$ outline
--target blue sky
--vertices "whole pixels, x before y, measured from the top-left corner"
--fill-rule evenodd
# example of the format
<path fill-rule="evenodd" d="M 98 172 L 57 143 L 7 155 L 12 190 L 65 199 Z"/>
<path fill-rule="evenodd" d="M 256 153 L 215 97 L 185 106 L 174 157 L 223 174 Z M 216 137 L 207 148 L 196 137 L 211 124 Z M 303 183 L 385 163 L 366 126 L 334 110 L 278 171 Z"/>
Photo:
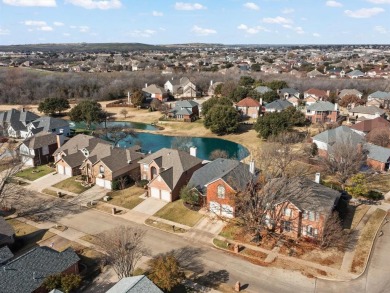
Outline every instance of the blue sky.
<path fill-rule="evenodd" d="M 152 44 L 165 44 L 197 42 L 235 44 L 390 44 L 390 0 L 253 0 L 249 1 L 233 0 L 197 0 L 193 1 L 143 0 L 0 0 L 0 44 L 68 43 L 79 42 L 138 42 Z"/>

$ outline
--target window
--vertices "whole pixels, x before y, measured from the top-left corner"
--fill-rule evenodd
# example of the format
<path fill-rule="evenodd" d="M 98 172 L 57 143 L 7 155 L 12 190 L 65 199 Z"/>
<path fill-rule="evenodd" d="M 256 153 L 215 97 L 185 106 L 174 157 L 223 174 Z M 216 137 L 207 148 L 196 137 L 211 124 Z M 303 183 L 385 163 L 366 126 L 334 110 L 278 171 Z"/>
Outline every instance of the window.
<path fill-rule="evenodd" d="M 306 211 L 303 211 L 303 216 L 302 214 L 303 219 L 308 219 L 308 211 L 304 210 Z"/>
<path fill-rule="evenodd" d="M 320 213 L 318 212 L 316 212 L 315 215 L 315 221 L 319 221 L 320 217 Z"/>
<path fill-rule="evenodd" d="M 292 214 L 292 210 L 288 208 L 284 208 L 283 213 L 284 216 L 291 216 Z"/>
<path fill-rule="evenodd" d="M 219 185 L 217 188 L 218 198 L 225 198 L 225 187 L 223 185 Z"/>
<path fill-rule="evenodd" d="M 307 235 L 309 236 L 313 236 L 314 230 L 312 226 L 307 226 Z"/>
<path fill-rule="evenodd" d="M 143 165 L 143 170 L 146 171 L 150 170 L 149 169 L 149 166 L 146 164 Z"/>
<path fill-rule="evenodd" d="M 104 173 L 104 166 L 102 165 L 99 166 L 99 171 L 101 174 Z"/>
<path fill-rule="evenodd" d="M 311 211 L 309 211 L 309 219 L 310 221 L 314 221 L 315 219 L 315 212 Z"/>
<path fill-rule="evenodd" d="M 283 230 L 284 232 L 288 232 L 292 231 L 292 225 L 290 221 L 283 221 Z"/>

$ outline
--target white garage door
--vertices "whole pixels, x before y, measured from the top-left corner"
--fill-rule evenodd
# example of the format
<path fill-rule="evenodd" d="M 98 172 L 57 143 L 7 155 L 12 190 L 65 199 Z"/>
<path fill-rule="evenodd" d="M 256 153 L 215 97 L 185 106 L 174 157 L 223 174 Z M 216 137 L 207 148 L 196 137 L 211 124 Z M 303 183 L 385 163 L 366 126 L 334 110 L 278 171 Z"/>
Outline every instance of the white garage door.
<path fill-rule="evenodd" d="M 150 190 L 150 195 L 153 199 L 154 198 L 160 199 L 160 190 L 157 188 L 155 188 L 151 187 Z"/>
<path fill-rule="evenodd" d="M 220 211 L 221 207 L 219 203 L 211 201 L 209 205 L 210 211 L 210 212 L 214 213 L 218 215 L 220 214 Z"/>
<path fill-rule="evenodd" d="M 233 218 L 233 207 L 232 207 L 228 205 L 223 204 L 221 210 L 221 215 L 228 218 Z"/>
<path fill-rule="evenodd" d="M 61 165 L 57 165 L 57 173 L 63 175 L 65 172 L 65 167 Z"/>
<path fill-rule="evenodd" d="M 171 196 L 169 191 L 162 190 L 161 195 L 161 199 L 164 201 L 171 202 Z"/>
<path fill-rule="evenodd" d="M 96 178 L 96 182 L 95 180 L 96 185 L 100 186 L 107 189 L 111 190 L 112 186 L 111 188 L 111 182 L 108 180 L 107 180 L 100 178 Z"/>
<path fill-rule="evenodd" d="M 29 166 L 34 166 L 34 163 L 32 158 L 24 158 L 23 161 L 24 161 L 24 165 Z"/>
<path fill-rule="evenodd" d="M 72 176 L 72 168 L 70 167 L 65 167 L 65 175 L 70 176 Z"/>

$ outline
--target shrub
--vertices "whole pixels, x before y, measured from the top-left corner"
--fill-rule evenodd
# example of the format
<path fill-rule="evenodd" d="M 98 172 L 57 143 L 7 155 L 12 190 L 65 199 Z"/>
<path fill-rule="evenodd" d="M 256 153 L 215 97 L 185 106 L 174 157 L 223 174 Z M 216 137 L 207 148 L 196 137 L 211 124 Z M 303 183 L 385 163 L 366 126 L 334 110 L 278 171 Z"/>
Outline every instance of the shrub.
<path fill-rule="evenodd" d="M 148 180 L 142 179 L 144 180 L 140 180 L 136 182 L 136 186 L 139 187 L 140 187 L 144 188 L 149 182 Z"/>
<path fill-rule="evenodd" d="M 372 190 L 371 190 L 363 197 L 365 197 L 372 200 L 380 200 L 384 198 L 382 193 L 378 191 Z"/>

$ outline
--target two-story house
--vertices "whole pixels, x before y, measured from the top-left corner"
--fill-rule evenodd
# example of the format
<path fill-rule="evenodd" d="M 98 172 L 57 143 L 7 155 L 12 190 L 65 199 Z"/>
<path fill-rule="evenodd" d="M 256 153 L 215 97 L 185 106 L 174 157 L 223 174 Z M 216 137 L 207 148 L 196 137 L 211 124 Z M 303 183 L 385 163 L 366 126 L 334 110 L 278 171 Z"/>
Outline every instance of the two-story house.
<path fill-rule="evenodd" d="M 307 119 L 311 121 L 311 123 L 333 123 L 337 121 L 339 115 L 338 106 L 337 104 L 334 104 L 327 101 L 318 101 L 306 107 L 306 111 L 305 115 Z"/>
<path fill-rule="evenodd" d="M 257 119 L 259 115 L 261 108 L 261 102 L 259 102 L 250 97 L 247 97 L 235 104 L 236 109 L 240 112 L 243 117 L 247 117 L 255 119 Z"/>
<path fill-rule="evenodd" d="M 314 88 L 311 88 L 304 92 L 304 100 L 306 105 L 310 105 L 317 102 L 318 101 L 325 101 L 329 96 L 329 92 L 322 90 Z"/>
<path fill-rule="evenodd" d="M 70 136 L 70 128 L 69 121 L 48 116 L 44 116 L 37 119 L 36 119 L 28 124 L 27 127 L 26 131 L 21 131 L 21 135 L 23 138 L 31 136 L 40 132 L 48 132 L 56 134 L 61 134 L 65 136 Z"/>
<path fill-rule="evenodd" d="M 192 82 L 191 82 L 189 78 L 185 77 L 181 77 L 183 78 L 177 79 L 173 78 L 167 81 L 164 85 L 164 89 L 168 92 L 169 92 L 177 98 L 184 98 L 182 97 L 190 98 L 194 98 L 197 96 L 197 92 L 196 85 Z"/>
<path fill-rule="evenodd" d="M 39 116 L 31 112 L 24 109 L 20 110 L 12 109 L 7 111 L 0 113 L 0 126 L 2 126 L 3 131 L 3 135 L 15 138 L 21 137 L 21 132 L 26 131 L 27 129 L 27 125 L 31 122 L 39 118 Z"/>
<path fill-rule="evenodd" d="M 191 122 L 195 120 L 199 117 L 199 105 L 197 102 L 190 100 L 186 100 L 182 101 L 178 101 L 175 103 L 175 107 L 169 111 L 168 116 L 175 119 L 187 122 Z"/>
<path fill-rule="evenodd" d="M 349 110 L 349 116 L 359 121 L 369 119 L 373 119 L 379 117 L 385 117 L 386 115 L 386 111 L 382 109 L 375 106 L 358 106 Z"/>
<path fill-rule="evenodd" d="M 149 181 L 148 186 L 148 193 L 150 197 L 163 200 L 164 201 L 171 202 L 179 198 L 180 191 L 183 186 L 186 185 L 195 171 L 202 167 L 202 160 L 196 157 L 196 148 L 192 147 L 190 151 L 191 154 L 180 150 L 164 148 L 138 161 L 140 167 L 141 179 Z"/>
<path fill-rule="evenodd" d="M 150 98 L 154 98 L 159 100 L 162 101 L 166 101 L 168 97 L 167 92 L 164 88 L 161 87 L 154 84 L 149 85 L 149 87 L 146 83 L 145 88 L 142 89 L 143 92 L 150 96 Z"/>

